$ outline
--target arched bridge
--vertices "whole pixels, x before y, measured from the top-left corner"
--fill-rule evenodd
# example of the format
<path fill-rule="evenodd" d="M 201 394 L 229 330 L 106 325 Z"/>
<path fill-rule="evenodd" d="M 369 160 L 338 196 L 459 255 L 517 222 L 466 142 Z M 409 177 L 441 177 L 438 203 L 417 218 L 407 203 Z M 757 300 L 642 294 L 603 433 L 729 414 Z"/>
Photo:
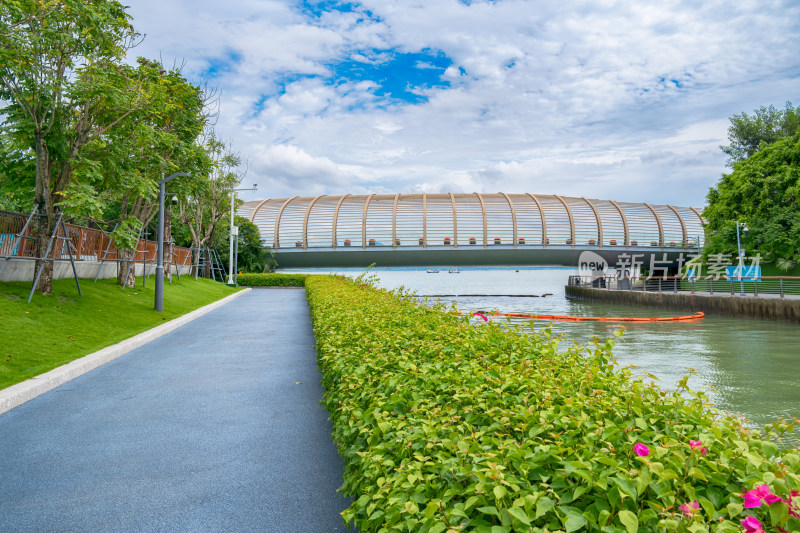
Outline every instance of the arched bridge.
<path fill-rule="evenodd" d="M 645 262 L 651 256 L 675 258 L 681 253 L 697 252 L 704 244 L 703 218 L 696 208 L 535 194 L 449 194 L 347 195 L 285 198 L 250 201 L 240 207 L 238 214 L 249 219 L 259 227 L 262 239 L 273 250 L 280 267 L 306 267 L 365 266 L 375 262 L 378 266 L 429 265 L 508 265 L 539 264 L 576 265 L 581 252 L 591 249 L 615 265 L 619 254 L 641 254 Z"/>

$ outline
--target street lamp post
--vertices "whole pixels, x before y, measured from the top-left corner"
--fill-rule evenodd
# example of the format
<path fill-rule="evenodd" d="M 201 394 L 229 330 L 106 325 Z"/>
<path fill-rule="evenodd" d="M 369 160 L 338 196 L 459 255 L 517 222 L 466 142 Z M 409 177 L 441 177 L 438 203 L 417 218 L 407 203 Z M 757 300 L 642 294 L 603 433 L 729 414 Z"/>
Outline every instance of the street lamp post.
<path fill-rule="evenodd" d="M 229 260 L 228 279 L 226 284 L 232 286 L 236 284 L 233 273 L 234 273 L 234 206 L 235 192 L 240 191 L 257 191 L 257 184 L 254 184 L 252 188 L 232 189 L 230 194 L 231 198 L 230 217 L 229 255 Z"/>
<path fill-rule="evenodd" d="M 741 296 L 744 296 L 743 274 L 744 264 L 744 251 L 741 246 L 740 237 L 740 233 L 739 229 L 742 228 L 743 232 L 747 233 L 748 229 L 745 223 L 741 223 L 736 219 L 737 246 L 738 254 L 738 273 L 740 284 L 740 292 Z"/>
<path fill-rule="evenodd" d="M 158 199 L 159 203 L 157 234 L 157 259 L 155 285 L 155 300 L 154 307 L 157 312 L 163 312 L 163 293 L 164 279 L 163 256 L 164 222 L 165 208 L 164 204 L 165 198 L 165 184 L 178 177 L 191 175 L 188 173 L 174 173 L 169 176 L 159 181 L 159 195 Z"/>

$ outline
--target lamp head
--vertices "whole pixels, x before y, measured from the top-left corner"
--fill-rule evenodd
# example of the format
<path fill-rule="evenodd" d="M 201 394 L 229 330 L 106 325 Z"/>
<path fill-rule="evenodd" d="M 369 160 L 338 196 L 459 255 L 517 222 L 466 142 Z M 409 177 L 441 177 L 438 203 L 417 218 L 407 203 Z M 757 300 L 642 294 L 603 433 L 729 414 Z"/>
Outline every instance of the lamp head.
<path fill-rule="evenodd" d="M 177 206 L 179 202 L 178 197 L 177 195 L 173 195 L 171 198 L 171 202 L 173 206 Z"/>

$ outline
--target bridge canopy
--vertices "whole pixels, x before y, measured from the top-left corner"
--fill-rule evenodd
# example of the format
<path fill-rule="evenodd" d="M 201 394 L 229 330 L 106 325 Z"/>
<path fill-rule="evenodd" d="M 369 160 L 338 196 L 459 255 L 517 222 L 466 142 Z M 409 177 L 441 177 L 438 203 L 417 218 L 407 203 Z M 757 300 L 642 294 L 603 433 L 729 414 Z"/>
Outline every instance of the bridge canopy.
<path fill-rule="evenodd" d="M 704 243 L 703 219 L 696 208 L 548 195 L 507 193 L 487 194 L 449 194 L 344 195 L 269 199 L 245 202 L 237 212 L 258 225 L 263 242 L 281 255 L 303 252 L 341 252 L 435 251 L 520 250 L 599 250 L 616 251 L 641 248 L 672 252 L 701 248 Z M 458 254 L 447 254 L 447 263 L 457 263 Z"/>

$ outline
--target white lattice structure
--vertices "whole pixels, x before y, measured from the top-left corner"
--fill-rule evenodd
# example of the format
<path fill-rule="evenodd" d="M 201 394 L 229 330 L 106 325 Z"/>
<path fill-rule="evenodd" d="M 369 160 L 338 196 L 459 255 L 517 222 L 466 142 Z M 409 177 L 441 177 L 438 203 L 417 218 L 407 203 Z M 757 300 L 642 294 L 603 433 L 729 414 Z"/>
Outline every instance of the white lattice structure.
<path fill-rule="evenodd" d="M 275 251 L 350 251 L 389 248 L 396 250 L 489 249 L 496 247 L 519 249 L 571 248 L 576 249 L 627 249 L 644 248 L 669 251 L 696 249 L 703 246 L 703 218 L 696 208 L 548 195 L 520 194 L 450 194 L 357 195 L 300 197 L 251 201 L 242 205 L 238 213 L 255 223 L 260 229 L 262 240 Z"/>

